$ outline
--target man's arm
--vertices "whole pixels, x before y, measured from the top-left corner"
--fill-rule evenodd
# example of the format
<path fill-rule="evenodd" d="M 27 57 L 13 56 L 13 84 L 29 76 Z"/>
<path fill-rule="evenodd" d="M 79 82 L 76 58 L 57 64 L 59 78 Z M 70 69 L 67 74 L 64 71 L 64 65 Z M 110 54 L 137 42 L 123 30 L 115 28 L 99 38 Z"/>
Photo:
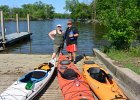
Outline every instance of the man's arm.
<path fill-rule="evenodd" d="M 80 36 L 79 35 L 78 29 L 75 27 L 74 29 L 74 33 L 76 33 L 72 36 L 76 37 Z"/>
<path fill-rule="evenodd" d="M 72 36 L 77 37 L 80 35 L 77 33 L 76 33 Z"/>
<path fill-rule="evenodd" d="M 52 31 L 48 34 L 51 39 L 54 40 L 55 30 Z"/>

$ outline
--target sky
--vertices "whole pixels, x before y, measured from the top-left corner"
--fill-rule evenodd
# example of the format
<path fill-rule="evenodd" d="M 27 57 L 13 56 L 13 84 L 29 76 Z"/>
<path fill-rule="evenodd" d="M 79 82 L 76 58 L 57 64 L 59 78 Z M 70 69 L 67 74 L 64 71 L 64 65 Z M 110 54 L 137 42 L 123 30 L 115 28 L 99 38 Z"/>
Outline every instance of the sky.
<path fill-rule="evenodd" d="M 64 13 L 65 11 L 65 9 L 63 9 L 65 5 L 65 0 L 0 0 L 0 5 L 7 5 L 12 8 L 13 7 L 21 7 L 21 5 L 26 4 L 30 4 L 28 3 L 32 4 L 38 1 L 42 1 L 44 3 L 49 4 L 53 4 L 51 5 L 55 8 L 55 12 L 58 13 Z M 79 2 L 84 2 L 88 4 L 93 0 L 79 0 Z"/>

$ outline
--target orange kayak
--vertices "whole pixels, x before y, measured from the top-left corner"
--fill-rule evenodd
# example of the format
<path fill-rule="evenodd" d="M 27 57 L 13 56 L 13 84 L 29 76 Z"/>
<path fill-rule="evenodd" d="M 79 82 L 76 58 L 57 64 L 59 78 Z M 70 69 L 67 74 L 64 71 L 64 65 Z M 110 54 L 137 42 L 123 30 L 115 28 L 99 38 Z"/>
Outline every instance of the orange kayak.
<path fill-rule="evenodd" d="M 100 66 L 96 64 L 92 61 L 85 61 L 83 64 L 83 74 L 85 79 L 88 83 L 95 94 L 100 100 L 128 100 L 128 99 L 125 94 L 124 94 L 122 90 L 117 84 L 110 74 L 106 71 Z"/>
<path fill-rule="evenodd" d="M 94 98 L 87 83 L 84 79 L 82 75 L 73 63 L 68 60 L 64 55 L 59 55 L 58 63 L 57 67 L 58 71 L 58 74 L 57 74 L 59 86 L 62 92 L 62 94 L 64 98 L 64 100 L 94 100 Z"/>

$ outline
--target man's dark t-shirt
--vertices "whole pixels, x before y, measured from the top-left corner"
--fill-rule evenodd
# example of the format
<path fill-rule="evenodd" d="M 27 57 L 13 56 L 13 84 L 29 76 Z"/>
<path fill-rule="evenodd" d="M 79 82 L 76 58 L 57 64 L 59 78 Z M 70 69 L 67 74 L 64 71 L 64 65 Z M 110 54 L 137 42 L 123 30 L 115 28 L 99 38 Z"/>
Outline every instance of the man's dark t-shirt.
<path fill-rule="evenodd" d="M 79 34 L 79 33 L 76 27 L 73 27 L 69 28 L 69 26 L 66 30 L 65 36 L 66 40 L 66 45 L 75 44 L 77 44 L 77 37 L 71 37 L 73 38 L 69 37 L 69 36 L 71 32 L 74 34 Z"/>

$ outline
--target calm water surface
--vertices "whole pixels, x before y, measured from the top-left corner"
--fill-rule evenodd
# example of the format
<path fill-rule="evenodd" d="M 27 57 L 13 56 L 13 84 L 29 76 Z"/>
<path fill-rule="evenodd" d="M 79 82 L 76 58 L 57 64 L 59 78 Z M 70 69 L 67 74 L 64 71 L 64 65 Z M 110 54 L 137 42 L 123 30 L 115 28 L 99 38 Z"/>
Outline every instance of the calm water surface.
<path fill-rule="evenodd" d="M 66 25 L 68 19 L 53 19 L 55 20 L 39 21 L 30 21 L 30 29 L 31 33 L 33 33 L 31 37 L 31 40 L 21 42 L 13 46 L 7 48 L 7 50 L 1 53 L 21 53 L 30 54 L 28 53 L 37 54 L 51 54 L 53 50 L 53 43 L 51 39 L 49 38 L 48 34 L 51 30 L 56 29 L 56 25 L 61 23 L 63 31 L 64 29 L 65 31 L 67 27 L 67 23 Z M 92 55 L 93 53 L 92 49 L 99 46 L 98 39 L 99 41 L 100 36 L 103 32 L 99 25 L 89 24 L 81 23 L 77 23 L 74 25 L 76 25 L 79 31 L 80 37 L 79 35 L 78 42 L 78 54 L 82 54 L 84 53 L 88 55 Z M 16 32 L 16 23 L 13 21 L 7 21 L 9 22 L 5 22 L 6 30 L 6 34 L 8 34 Z M 21 32 L 26 31 L 27 31 L 27 22 L 25 21 L 20 21 L 19 24 L 20 30 Z M 63 52 L 66 53 L 65 48 L 65 46 Z"/>

